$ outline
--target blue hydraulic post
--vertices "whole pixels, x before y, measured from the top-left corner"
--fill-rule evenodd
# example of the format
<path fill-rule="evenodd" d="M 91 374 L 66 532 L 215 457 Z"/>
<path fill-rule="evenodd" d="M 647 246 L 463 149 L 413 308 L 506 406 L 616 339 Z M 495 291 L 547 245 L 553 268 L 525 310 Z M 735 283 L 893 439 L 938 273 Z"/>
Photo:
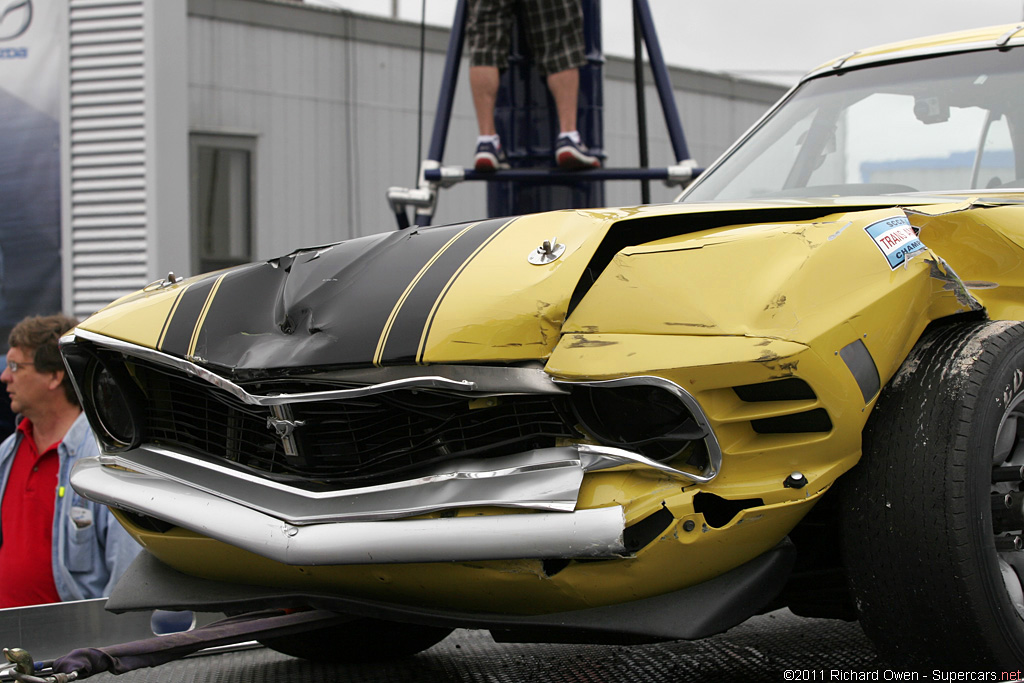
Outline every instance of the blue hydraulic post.
<path fill-rule="evenodd" d="M 457 0 L 453 22 L 448 44 L 437 109 L 427 158 L 423 163 L 424 168 L 440 166 L 443 159 L 455 94 L 462 53 L 466 16 L 466 0 Z M 416 212 L 416 225 L 429 225 L 433 217 L 433 204 Z M 405 216 L 403 210 L 399 220 L 400 226 Z"/>
<path fill-rule="evenodd" d="M 635 17 L 639 19 L 656 87 L 658 91 L 666 124 L 677 163 L 688 160 L 690 156 L 680 121 L 666 64 L 661 50 L 649 5 L 647 0 L 634 0 Z"/>
<path fill-rule="evenodd" d="M 633 10 L 634 74 L 634 82 L 636 99 L 639 164 L 641 169 L 649 168 L 648 141 L 646 119 L 646 106 L 643 61 L 643 37 L 635 4 Z M 641 203 L 646 204 L 650 203 L 650 182 L 646 179 L 641 181 Z"/>
<path fill-rule="evenodd" d="M 443 158 L 459 72 L 465 32 L 466 10 L 466 0 L 458 0 L 448 44 L 438 103 L 428 155 L 428 159 L 440 163 Z"/>

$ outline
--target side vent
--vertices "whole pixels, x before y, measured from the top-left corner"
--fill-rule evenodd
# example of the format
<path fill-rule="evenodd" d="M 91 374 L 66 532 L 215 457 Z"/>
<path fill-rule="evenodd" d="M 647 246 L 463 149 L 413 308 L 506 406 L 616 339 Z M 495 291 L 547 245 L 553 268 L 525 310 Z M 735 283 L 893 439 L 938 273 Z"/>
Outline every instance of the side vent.
<path fill-rule="evenodd" d="M 840 357 L 846 364 L 861 390 L 865 404 L 877 395 L 880 389 L 880 377 L 875 363 L 869 351 L 862 340 L 858 339 L 844 347 L 839 352 Z"/>
<path fill-rule="evenodd" d="M 830 432 L 833 426 L 828 414 L 822 407 L 812 410 L 788 415 L 752 420 L 751 424 L 755 432 L 760 434 L 803 433 Z"/>
<path fill-rule="evenodd" d="M 746 402 L 783 401 L 796 400 L 816 400 L 817 396 L 808 384 L 804 380 L 797 378 L 789 378 L 780 380 L 734 387 L 734 391 L 740 399 Z"/>
<path fill-rule="evenodd" d="M 737 386 L 733 388 L 736 395 L 745 403 L 755 403 L 778 404 L 782 402 L 795 402 L 793 406 L 779 406 L 770 408 L 766 405 L 763 414 L 768 412 L 769 416 L 752 418 L 750 422 L 754 431 L 759 434 L 811 433 L 829 432 L 834 427 L 826 410 L 822 408 L 811 408 L 818 397 L 809 384 L 802 379 L 791 377 L 784 379 L 767 382 Z"/>

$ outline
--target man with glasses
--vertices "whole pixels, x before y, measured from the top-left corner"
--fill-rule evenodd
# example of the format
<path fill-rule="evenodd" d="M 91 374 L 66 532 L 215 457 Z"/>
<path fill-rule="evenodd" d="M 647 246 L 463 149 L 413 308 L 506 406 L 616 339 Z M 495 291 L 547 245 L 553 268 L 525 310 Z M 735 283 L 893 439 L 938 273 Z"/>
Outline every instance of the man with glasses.
<path fill-rule="evenodd" d="M 70 470 L 78 458 L 98 455 L 97 445 L 61 359 L 57 339 L 78 323 L 72 318 L 62 315 L 25 318 L 11 330 L 5 369 L 0 375 L 10 397 L 12 410 L 21 417 L 15 432 L 0 444 L 0 608 L 109 596 L 112 587 L 141 548 L 113 518 L 108 508 L 80 497 L 69 485 Z"/>

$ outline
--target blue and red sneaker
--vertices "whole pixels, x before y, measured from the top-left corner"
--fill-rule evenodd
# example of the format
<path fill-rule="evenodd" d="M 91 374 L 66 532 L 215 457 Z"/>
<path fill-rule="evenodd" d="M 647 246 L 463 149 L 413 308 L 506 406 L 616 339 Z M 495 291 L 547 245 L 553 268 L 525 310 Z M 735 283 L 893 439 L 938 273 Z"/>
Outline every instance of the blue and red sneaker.
<path fill-rule="evenodd" d="M 558 167 L 564 170 L 575 170 L 599 168 L 601 164 L 597 157 L 589 154 L 586 146 L 582 143 L 577 143 L 569 135 L 561 135 L 556 142 L 555 156 Z"/>
<path fill-rule="evenodd" d="M 510 167 L 503 149 L 491 142 L 480 142 L 477 147 L 474 160 L 474 170 L 478 172 L 492 172 L 501 169 L 507 169 Z"/>

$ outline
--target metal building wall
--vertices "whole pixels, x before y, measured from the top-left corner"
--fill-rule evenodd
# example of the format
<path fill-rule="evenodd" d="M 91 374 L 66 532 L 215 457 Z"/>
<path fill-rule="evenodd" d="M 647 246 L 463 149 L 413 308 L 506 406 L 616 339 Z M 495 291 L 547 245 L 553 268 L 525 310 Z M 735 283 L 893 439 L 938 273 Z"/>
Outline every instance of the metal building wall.
<path fill-rule="evenodd" d="M 69 258 L 75 282 L 69 308 L 76 314 L 87 313 L 127 290 L 145 285 L 147 273 L 146 240 L 145 113 L 143 3 L 139 0 L 114 6 L 87 0 L 71 0 L 69 4 L 70 64 L 70 204 L 72 236 Z"/>
<path fill-rule="evenodd" d="M 187 240 L 175 234 L 177 225 L 187 230 L 185 175 L 186 126 L 182 94 L 186 88 L 178 47 L 185 30 L 185 0 L 70 0 L 67 6 L 67 80 L 62 119 L 62 222 L 64 277 L 64 309 L 78 316 L 88 315 L 118 297 L 139 289 L 188 251 Z"/>
<path fill-rule="evenodd" d="M 433 28 L 427 29 L 422 153 L 417 157 L 417 103 L 420 65 L 418 25 L 264 0 L 188 0 L 188 83 L 189 125 L 192 132 L 254 135 L 257 139 L 255 188 L 256 256 L 264 259 L 302 246 L 394 229 L 394 221 L 383 196 L 391 185 L 414 186 L 418 159 L 427 151 L 448 32 Z M 785 92 L 781 87 L 674 68 L 671 74 L 689 147 L 701 164 L 709 163 Z M 637 164 L 635 97 L 631 62 L 610 58 L 606 66 L 605 103 L 605 139 L 611 165 L 625 166 Z M 476 130 L 466 71 L 462 68 L 444 164 L 469 164 L 475 144 Z M 485 192 L 481 184 L 464 183 L 443 192 L 434 222 L 450 222 L 480 217 L 485 213 Z M 653 85 L 646 86 L 651 166 L 674 163 Z M 606 190 L 609 204 L 637 203 L 641 194 L 636 183 L 609 183 Z M 679 191 L 652 184 L 653 201 L 670 201 Z"/>

